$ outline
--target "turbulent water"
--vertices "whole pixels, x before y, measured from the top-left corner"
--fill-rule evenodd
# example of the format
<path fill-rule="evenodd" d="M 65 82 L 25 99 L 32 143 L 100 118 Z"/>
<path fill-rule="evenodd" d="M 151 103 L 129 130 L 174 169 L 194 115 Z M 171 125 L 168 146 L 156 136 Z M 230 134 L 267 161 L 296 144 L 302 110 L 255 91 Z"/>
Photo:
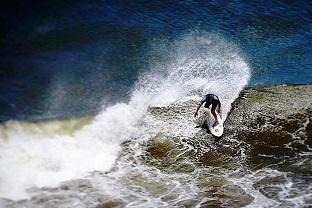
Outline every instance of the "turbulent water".
<path fill-rule="evenodd" d="M 290 83 L 297 84 L 311 84 L 311 29 L 309 25 L 311 6 L 309 2 L 288 4 L 277 1 L 267 8 L 260 4 L 239 2 L 225 4 L 218 2 L 204 3 L 193 1 L 162 3 L 101 2 L 85 3 L 65 1 L 59 4 L 39 3 L 30 8 L 24 2 L 17 5 L 8 4 L 0 16 L 5 22 L 1 40 L 0 105 L 0 207 L 244 207 L 312 207 L 311 184 L 311 86 L 282 86 L 252 89 L 244 88 L 265 85 Z M 193 117 L 196 106 L 205 93 L 214 93 L 220 98 L 222 105 L 222 116 L 225 123 L 225 135 L 220 139 L 213 138 L 205 128 L 195 128 L 197 122 Z"/>
<path fill-rule="evenodd" d="M 219 94 L 223 104 L 223 112 L 225 116 L 229 112 L 231 103 L 235 100 L 240 92 L 247 83 L 250 75 L 250 70 L 246 62 L 230 44 L 217 37 L 198 33 L 186 35 L 167 49 L 167 54 L 163 54 L 157 60 L 157 64 L 151 63 L 151 71 L 141 76 L 128 103 L 120 103 L 106 108 L 94 118 L 90 124 L 84 126 L 79 130 L 74 128 L 68 133 L 62 131 L 64 122 L 54 124 L 61 126 L 60 133 L 54 132 L 48 127 L 40 127 L 40 125 L 15 122 L 7 122 L 3 128 L 4 142 L 1 148 L 2 155 L 1 164 L 1 180 L 1 193 L 6 197 L 16 197 L 32 186 L 44 186 L 55 185 L 59 182 L 64 180 L 82 176 L 93 170 L 109 170 L 113 165 L 121 149 L 120 143 L 135 137 L 144 138 L 151 134 L 142 130 L 142 119 L 146 116 L 147 108 L 153 106 L 165 106 L 173 102 L 197 97 L 203 93 L 212 92 Z M 193 128 L 193 126 L 186 125 L 181 122 L 182 126 Z M 186 129 L 182 128 L 186 135 L 190 133 Z M 165 47 L 158 43 L 155 47 Z M 16 184 L 16 178 L 19 178 L 20 182 Z M 11 177 L 13 172 L 16 177 Z M 6 139 L 10 143 L 5 143 Z M 156 49 L 155 53 L 160 52 Z"/>

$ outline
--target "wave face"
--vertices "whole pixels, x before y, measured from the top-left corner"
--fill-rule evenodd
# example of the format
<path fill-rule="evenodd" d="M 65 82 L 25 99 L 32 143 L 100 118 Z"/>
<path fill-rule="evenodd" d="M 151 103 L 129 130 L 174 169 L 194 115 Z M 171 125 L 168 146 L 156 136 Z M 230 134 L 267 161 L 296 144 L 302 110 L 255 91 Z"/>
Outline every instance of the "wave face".
<path fill-rule="evenodd" d="M 150 106 L 166 106 L 172 103 L 176 103 L 191 99 L 199 100 L 204 93 L 214 93 L 219 96 L 222 103 L 224 117 L 228 114 L 232 102 L 237 98 L 239 93 L 248 82 L 251 70 L 238 49 L 218 35 L 195 31 L 184 35 L 173 41 L 165 40 L 156 40 L 150 44 L 149 63 L 150 70 L 141 75 L 132 91 L 129 103 L 118 103 L 104 109 L 92 119 L 86 119 L 70 121 L 26 122 L 9 121 L 1 126 L 0 167 L 0 197 L 18 199 L 31 196 L 32 187 L 51 187 L 56 186 L 63 181 L 83 177 L 96 170 L 105 172 L 110 170 L 114 165 L 122 148 L 121 143 L 135 138 L 145 138 L 149 136 L 140 125 Z M 195 111 L 195 107 L 188 111 Z"/>

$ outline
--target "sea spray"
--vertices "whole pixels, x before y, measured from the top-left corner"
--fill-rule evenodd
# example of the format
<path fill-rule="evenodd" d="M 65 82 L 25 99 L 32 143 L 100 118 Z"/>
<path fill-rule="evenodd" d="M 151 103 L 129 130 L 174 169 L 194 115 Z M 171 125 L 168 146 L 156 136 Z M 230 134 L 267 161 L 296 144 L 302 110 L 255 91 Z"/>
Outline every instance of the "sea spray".
<path fill-rule="evenodd" d="M 141 137 L 149 138 L 140 126 L 140 122 L 145 115 L 149 106 L 165 106 L 175 102 L 199 96 L 209 92 L 217 94 L 221 100 L 223 108 L 223 114 L 227 115 L 231 104 L 238 95 L 240 91 L 248 82 L 250 74 L 250 69 L 237 48 L 217 35 L 203 32 L 193 32 L 184 35 L 173 41 L 163 41 L 168 44 L 151 43 L 151 50 L 147 55 L 150 70 L 139 77 L 128 103 L 118 103 L 105 109 L 97 115 L 91 123 L 76 131 L 69 133 L 61 133 L 57 132 L 48 134 L 40 130 L 40 126 L 31 126 L 32 130 L 19 128 L 25 124 L 19 123 L 11 127 L 8 122 L 3 125 L 8 127 L 3 128 L 0 149 L 0 197 L 18 199 L 27 197 L 31 187 L 56 186 L 62 181 L 83 177 L 89 173 L 96 170 L 105 172 L 112 168 L 121 150 L 121 143 L 127 140 Z M 188 129 L 181 129 L 180 134 Z"/>
<path fill-rule="evenodd" d="M 147 93 L 150 97 L 150 105 L 157 106 L 165 106 L 180 99 L 184 99 L 188 96 L 201 96 L 207 93 L 213 93 L 219 96 L 222 104 L 223 113 L 224 117 L 228 114 L 231 108 L 231 104 L 238 96 L 240 91 L 247 85 L 250 78 L 250 74 L 251 70 L 246 61 L 243 57 L 241 52 L 235 45 L 228 42 L 218 35 L 209 33 L 196 31 L 184 35 L 171 42 L 165 41 L 157 41 L 152 45 L 150 66 L 151 70 L 140 78 L 137 85 Z"/>

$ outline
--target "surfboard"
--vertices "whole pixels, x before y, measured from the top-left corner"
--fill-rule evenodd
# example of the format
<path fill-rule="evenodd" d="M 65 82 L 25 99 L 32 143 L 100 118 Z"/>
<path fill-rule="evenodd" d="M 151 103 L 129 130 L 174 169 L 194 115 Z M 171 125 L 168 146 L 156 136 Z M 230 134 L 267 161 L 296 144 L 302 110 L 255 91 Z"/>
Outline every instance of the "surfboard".
<path fill-rule="evenodd" d="M 219 123 L 220 124 L 217 124 L 214 128 L 213 125 L 215 121 L 215 120 L 212 114 L 211 113 L 210 111 L 209 114 L 207 118 L 207 124 L 210 131 L 212 135 L 214 135 L 216 137 L 221 137 L 223 134 L 224 129 L 223 126 L 223 121 L 218 113 L 217 112 L 217 116 Z"/>

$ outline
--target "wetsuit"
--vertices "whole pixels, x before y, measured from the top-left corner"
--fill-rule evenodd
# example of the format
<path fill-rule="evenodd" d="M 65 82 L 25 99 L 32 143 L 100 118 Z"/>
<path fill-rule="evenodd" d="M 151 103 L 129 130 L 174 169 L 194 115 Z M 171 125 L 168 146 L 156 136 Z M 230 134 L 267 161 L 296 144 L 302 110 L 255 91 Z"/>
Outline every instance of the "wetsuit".
<path fill-rule="evenodd" d="M 218 106 L 218 111 L 220 111 L 221 107 L 221 103 L 219 99 L 216 95 L 212 94 L 206 94 L 208 95 L 204 96 L 200 103 L 202 105 L 204 103 L 205 103 L 204 107 L 207 108 L 209 108 L 210 105 L 212 105 L 211 110 L 212 114 L 214 112 L 217 106 Z"/>

